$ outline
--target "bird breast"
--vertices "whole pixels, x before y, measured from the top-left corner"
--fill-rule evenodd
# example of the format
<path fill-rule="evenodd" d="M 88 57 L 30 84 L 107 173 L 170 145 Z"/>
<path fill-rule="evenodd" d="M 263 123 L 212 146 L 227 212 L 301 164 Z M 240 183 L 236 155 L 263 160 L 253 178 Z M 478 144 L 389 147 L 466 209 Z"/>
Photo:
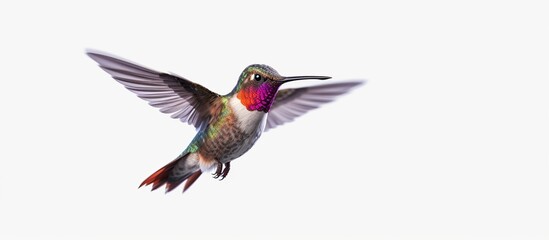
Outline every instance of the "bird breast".
<path fill-rule="evenodd" d="M 241 156 L 250 149 L 261 135 L 265 127 L 267 114 L 261 111 L 248 111 L 245 106 L 241 104 L 239 99 L 233 97 L 228 100 L 228 106 L 230 109 L 230 116 L 227 116 L 223 121 L 222 127 L 217 128 L 214 132 L 216 132 L 215 137 L 204 139 L 202 146 L 202 155 L 210 159 L 216 159 L 221 162 L 224 163 L 228 162 Z"/>
<path fill-rule="evenodd" d="M 265 126 L 267 115 L 267 113 L 260 111 L 252 111 L 248 110 L 236 96 L 234 96 L 229 99 L 229 105 L 236 119 L 238 127 L 243 131 L 247 133 L 252 133 L 258 131 L 262 132 Z"/>

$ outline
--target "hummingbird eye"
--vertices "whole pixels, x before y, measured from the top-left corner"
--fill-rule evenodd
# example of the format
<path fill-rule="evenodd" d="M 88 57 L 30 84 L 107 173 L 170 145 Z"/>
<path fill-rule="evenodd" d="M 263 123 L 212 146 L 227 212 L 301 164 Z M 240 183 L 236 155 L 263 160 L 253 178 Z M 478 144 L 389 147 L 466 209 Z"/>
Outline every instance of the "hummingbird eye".
<path fill-rule="evenodd" d="M 255 73 L 254 78 L 256 81 L 260 81 L 262 79 L 261 76 L 262 75 L 256 74 Z"/>

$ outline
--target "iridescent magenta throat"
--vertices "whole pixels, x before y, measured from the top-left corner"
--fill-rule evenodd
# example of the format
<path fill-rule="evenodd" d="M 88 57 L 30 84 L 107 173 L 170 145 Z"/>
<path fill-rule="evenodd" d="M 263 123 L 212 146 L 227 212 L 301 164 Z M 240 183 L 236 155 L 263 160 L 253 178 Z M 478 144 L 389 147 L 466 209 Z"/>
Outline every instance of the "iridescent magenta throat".
<path fill-rule="evenodd" d="M 265 83 L 258 86 L 249 86 L 241 89 L 237 95 L 238 99 L 240 99 L 241 103 L 250 111 L 259 111 L 268 112 L 272 104 L 277 92 L 279 85 Z"/>

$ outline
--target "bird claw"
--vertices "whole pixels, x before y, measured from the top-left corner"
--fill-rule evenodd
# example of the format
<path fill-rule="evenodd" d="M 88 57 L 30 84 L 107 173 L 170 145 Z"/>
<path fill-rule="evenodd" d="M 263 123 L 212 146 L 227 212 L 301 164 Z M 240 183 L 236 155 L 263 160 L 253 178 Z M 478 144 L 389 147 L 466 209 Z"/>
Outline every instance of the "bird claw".
<path fill-rule="evenodd" d="M 215 173 L 213 173 L 211 174 L 215 176 L 212 177 L 216 179 L 219 178 L 222 174 L 222 163 L 218 162 L 217 165 L 217 167 Z"/>
<path fill-rule="evenodd" d="M 212 174 L 214 179 L 219 179 L 220 181 L 224 179 L 228 174 L 228 173 L 230 170 L 230 163 L 228 162 L 224 164 L 224 169 L 223 166 L 221 163 L 218 163 L 217 167 L 216 172 Z"/>
<path fill-rule="evenodd" d="M 230 162 L 226 162 L 228 163 L 225 163 L 223 171 L 221 175 L 221 179 L 219 180 L 223 180 L 228 174 L 230 170 Z"/>

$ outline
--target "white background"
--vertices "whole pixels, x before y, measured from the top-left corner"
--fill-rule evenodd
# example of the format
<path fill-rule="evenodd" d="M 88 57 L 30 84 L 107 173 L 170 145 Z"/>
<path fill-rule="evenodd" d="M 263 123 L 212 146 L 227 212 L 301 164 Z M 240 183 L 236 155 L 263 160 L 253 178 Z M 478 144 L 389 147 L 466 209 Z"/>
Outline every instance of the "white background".
<path fill-rule="evenodd" d="M 192 3 L 91 1 L 87 3 L 48 1 L 0 3 L 0 64 L 1 68 L 0 239 L 112 239 L 129 238 L 156 239 L 170 234 L 180 239 L 257 239 L 261 236 L 292 235 L 326 236 L 347 235 L 344 239 L 544 239 L 548 236 L 549 56 L 549 8 L 541 1 L 395 1 L 322 3 L 318 1 L 285 3 L 274 1 L 266 3 L 232 1 Z M 158 70 L 175 72 L 222 94 L 231 91 L 241 71 L 251 63 L 267 63 L 284 75 L 330 75 L 333 83 L 347 79 L 368 79 L 368 83 L 340 99 L 264 135 L 250 152 L 233 162 L 231 173 L 222 183 L 204 174 L 185 195 L 179 189 L 169 194 L 148 188 L 136 189 L 143 179 L 178 155 L 194 136 L 194 129 L 156 111 L 112 79 L 83 53 L 86 48 L 103 50 Z M 285 87 L 323 83 L 311 81 Z"/>

